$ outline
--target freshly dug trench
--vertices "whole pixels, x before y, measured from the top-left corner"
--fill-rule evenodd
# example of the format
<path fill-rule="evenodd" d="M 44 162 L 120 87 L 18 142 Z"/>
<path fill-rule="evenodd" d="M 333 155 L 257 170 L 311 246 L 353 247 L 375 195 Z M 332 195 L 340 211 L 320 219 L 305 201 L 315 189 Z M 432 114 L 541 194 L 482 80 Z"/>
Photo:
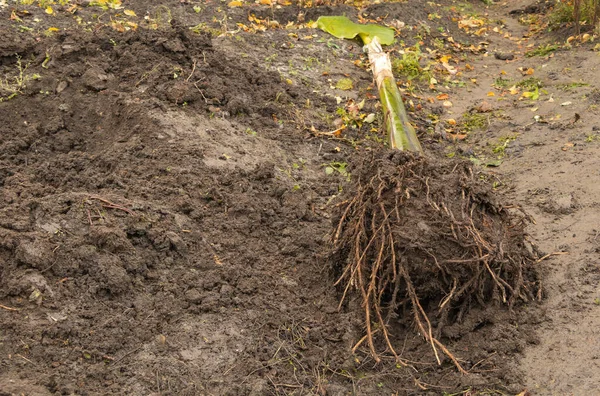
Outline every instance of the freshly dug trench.
<path fill-rule="evenodd" d="M 414 326 L 431 346 L 440 364 L 440 350 L 464 373 L 458 361 L 439 339 L 444 326 L 461 321 L 471 307 L 503 303 L 509 310 L 519 301 L 529 301 L 539 297 L 539 277 L 533 266 L 535 258 L 523 229 L 529 220 L 525 214 L 502 205 L 490 186 L 481 180 L 469 162 L 452 160 L 437 161 L 401 151 L 385 151 L 363 162 L 354 173 L 354 185 L 346 191 L 351 191 L 339 205 L 332 235 L 332 248 L 329 259 L 337 278 L 336 284 L 343 291 L 340 306 L 347 300 L 349 293 L 358 292 L 364 311 L 366 335 L 354 348 L 366 342 L 373 357 L 378 361 L 383 348 L 403 362 L 390 339 L 389 324 L 400 315 L 411 315 Z"/>

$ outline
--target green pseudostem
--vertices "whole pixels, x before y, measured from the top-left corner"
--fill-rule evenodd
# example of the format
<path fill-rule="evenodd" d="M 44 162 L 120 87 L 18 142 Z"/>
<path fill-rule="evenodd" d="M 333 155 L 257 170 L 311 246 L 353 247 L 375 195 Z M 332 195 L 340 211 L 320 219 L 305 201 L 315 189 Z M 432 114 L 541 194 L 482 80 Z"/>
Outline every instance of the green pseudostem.
<path fill-rule="evenodd" d="M 394 31 L 389 28 L 371 24 L 365 25 L 357 24 L 342 16 L 332 16 L 328 17 L 322 16 L 317 21 L 317 27 L 339 38 L 351 39 L 359 36 L 363 42 L 364 48 L 368 53 L 373 72 L 377 85 L 384 113 L 384 122 L 389 144 L 391 148 L 419 153 L 423 152 L 414 128 L 408 118 L 402 99 L 392 72 L 391 64 L 388 54 L 384 52 L 381 46 L 392 44 L 394 40 Z"/>

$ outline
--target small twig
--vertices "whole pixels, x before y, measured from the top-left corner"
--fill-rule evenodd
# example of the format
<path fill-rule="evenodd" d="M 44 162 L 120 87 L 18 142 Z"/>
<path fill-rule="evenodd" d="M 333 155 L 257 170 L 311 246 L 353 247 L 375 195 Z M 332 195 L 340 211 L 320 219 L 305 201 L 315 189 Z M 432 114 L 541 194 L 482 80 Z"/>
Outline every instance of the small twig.
<path fill-rule="evenodd" d="M 118 359 L 112 362 L 114 363 L 111 364 L 116 364 L 118 363 L 127 357 L 140 350 L 144 346 L 140 346 L 126 353 Z"/>
<path fill-rule="evenodd" d="M 209 101 L 208 100 L 205 96 L 202 91 L 198 86 L 197 83 L 199 82 L 194 82 L 194 84 L 193 84 L 197 89 L 203 98 L 206 104 L 208 104 Z"/>
<path fill-rule="evenodd" d="M 0 308 L 10 311 L 19 311 L 19 309 L 6 306 L 2 305 L 3 304 L 0 304 Z"/>
<path fill-rule="evenodd" d="M 30 363 L 34 365 L 37 365 L 34 362 L 24 356 L 20 354 L 16 354 L 15 356 L 21 357 L 21 358 Z"/>
<path fill-rule="evenodd" d="M 90 199 L 95 199 L 105 204 L 101 206 L 108 208 L 119 210 L 123 211 L 131 215 L 135 215 L 133 211 L 123 206 L 116 204 L 101 197 L 97 196 L 90 196 Z"/>
<path fill-rule="evenodd" d="M 267 375 L 267 377 L 273 386 L 275 388 L 279 387 L 296 388 L 301 388 L 302 386 L 303 385 L 291 384 L 287 384 L 275 383 L 270 376 Z"/>
<path fill-rule="evenodd" d="M 492 353 L 492 354 L 477 362 L 472 366 L 470 370 L 472 371 L 476 367 L 487 360 L 491 359 L 493 356 L 497 354 L 497 352 Z"/>
<path fill-rule="evenodd" d="M 536 263 L 539 263 L 543 261 L 544 260 L 556 255 L 565 255 L 569 254 L 569 252 L 565 252 L 560 251 L 556 252 L 553 252 L 545 255 L 537 260 L 536 259 Z"/>
<path fill-rule="evenodd" d="M 192 70 L 191 72 L 185 81 L 188 82 L 189 82 L 189 81 L 193 75 L 196 69 L 196 66 L 197 62 L 198 61 L 194 60 Z"/>

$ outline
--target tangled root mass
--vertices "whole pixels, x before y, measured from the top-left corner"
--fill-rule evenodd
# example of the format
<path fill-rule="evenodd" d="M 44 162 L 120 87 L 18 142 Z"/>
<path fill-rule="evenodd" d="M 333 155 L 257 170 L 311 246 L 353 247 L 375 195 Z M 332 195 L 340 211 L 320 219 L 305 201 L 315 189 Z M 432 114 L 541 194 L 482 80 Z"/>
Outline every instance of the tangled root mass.
<path fill-rule="evenodd" d="M 440 351 L 453 361 L 459 370 L 463 370 L 456 358 L 439 340 L 442 328 L 446 325 L 459 322 L 473 305 L 505 304 L 510 310 L 516 302 L 535 299 L 537 291 L 537 277 L 532 265 L 536 260 L 523 232 L 528 216 L 500 204 L 491 187 L 480 179 L 468 162 L 462 161 L 435 162 L 429 159 L 400 152 L 375 154 L 371 161 L 362 164 L 354 175 L 355 185 L 350 196 L 338 206 L 339 211 L 332 236 L 333 251 L 329 257 L 338 276 L 336 285 L 343 291 L 342 305 L 350 293 L 358 292 L 364 311 L 366 335 L 354 348 L 365 342 L 376 361 L 380 359 L 376 339 L 380 340 L 390 353 L 402 362 L 390 340 L 389 324 L 395 317 L 409 315 L 415 328 L 431 346 L 439 363 Z"/>

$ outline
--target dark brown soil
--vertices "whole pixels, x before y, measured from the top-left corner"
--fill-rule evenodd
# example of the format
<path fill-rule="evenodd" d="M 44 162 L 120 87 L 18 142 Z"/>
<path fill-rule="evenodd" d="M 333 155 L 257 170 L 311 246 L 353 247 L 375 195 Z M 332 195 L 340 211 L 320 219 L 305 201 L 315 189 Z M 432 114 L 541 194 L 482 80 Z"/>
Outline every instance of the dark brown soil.
<path fill-rule="evenodd" d="M 280 26 L 329 14 L 358 15 L 355 8 L 341 5 L 302 9 L 296 5 L 273 8 L 251 4 L 229 9 L 225 3 L 201 2 L 199 13 L 186 1 L 122 1 L 138 15 L 138 29 L 125 30 L 123 13 L 80 4 L 74 14 L 65 6 L 54 5 L 53 17 L 36 5 L 0 7 L 0 76 L 29 76 L 13 96 L 10 87 L 0 87 L 0 252 L 0 394 L 255 395 L 439 394 L 443 392 L 492 391 L 518 393 L 524 389 L 524 378 L 515 363 L 526 346 L 538 342 L 533 330 L 543 319 L 535 303 L 517 303 L 512 310 L 487 294 L 438 335 L 470 374 L 462 376 L 448 358 L 438 365 L 429 346 L 402 314 L 390 328 L 395 349 L 411 366 L 401 366 L 387 353 L 377 365 L 366 349 L 351 350 L 365 333 L 362 311 L 356 299 L 338 311 L 341 296 L 325 259 L 340 191 L 352 188 L 340 167 L 372 157 L 371 147 L 381 145 L 368 124 L 358 124 L 343 138 L 330 138 L 314 131 L 333 130 L 329 116 L 335 114 L 340 94 L 358 102 L 373 88 L 369 72 L 352 64 L 363 55 L 357 42 L 337 40 L 310 29 L 271 29 L 216 36 L 214 30 L 233 31 L 253 13 L 257 19 L 277 20 Z M 363 11 L 371 18 L 399 19 L 416 27 L 434 11 L 441 14 L 438 24 L 466 46 L 477 41 L 457 30 L 451 7 L 441 8 L 414 2 L 372 4 Z M 421 128 L 428 155 L 439 156 L 442 144 Z M 335 81 L 350 74 L 356 87 L 351 93 L 334 90 Z M 414 112 L 416 122 L 427 127 L 427 114 Z M 376 112 L 376 99 L 369 98 L 364 110 Z M 433 29 L 422 40 L 445 39 Z M 433 114 L 440 108 L 415 99 Z M 407 33 L 406 46 L 420 39 Z M 58 32 L 43 34 L 51 27 L 59 27 Z"/>

